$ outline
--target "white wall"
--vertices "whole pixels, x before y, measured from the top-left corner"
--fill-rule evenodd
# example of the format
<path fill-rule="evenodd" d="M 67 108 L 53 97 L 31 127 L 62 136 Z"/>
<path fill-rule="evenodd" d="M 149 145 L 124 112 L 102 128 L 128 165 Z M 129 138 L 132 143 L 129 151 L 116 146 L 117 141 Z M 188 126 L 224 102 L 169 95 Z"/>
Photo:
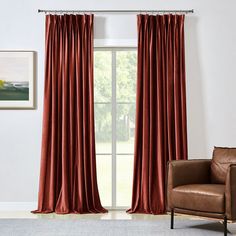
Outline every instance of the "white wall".
<path fill-rule="evenodd" d="M 44 71 L 43 67 L 44 61 L 44 15 L 36 13 L 38 8 L 45 9 L 190 9 L 195 8 L 195 14 L 186 16 L 186 54 L 187 76 L 188 128 L 189 158 L 210 158 L 213 146 L 236 146 L 236 93 L 236 79 L 235 75 L 236 61 L 236 16 L 234 12 L 236 5 L 236 0 L 227 0 L 227 2 L 220 0 L 180 0 L 176 1 L 166 0 L 139 0 L 135 1 L 115 0 L 92 0 L 88 1 L 74 0 L 49 0 L 45 1 L 35 0 L 11 0 L 5 1 L 1 0 L 0 15 L 0 50 L 32 50 L 37 51 L 38 58 L 37 95 L 37 110 L 0 110 L 0 202 L 32 202 L 37 200 L 38 181 L 40 157 L 43 99 Z M 136 16 L 100 16 L 95 19 L 95 39 L 117 40 L 123 43 L 136 40 Z"/>

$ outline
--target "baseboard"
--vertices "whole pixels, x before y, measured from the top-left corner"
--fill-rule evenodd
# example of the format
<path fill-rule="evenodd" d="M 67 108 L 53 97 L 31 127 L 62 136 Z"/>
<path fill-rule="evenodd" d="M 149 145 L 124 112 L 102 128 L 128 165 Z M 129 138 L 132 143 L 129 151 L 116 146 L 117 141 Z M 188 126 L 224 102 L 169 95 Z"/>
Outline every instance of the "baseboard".
<path fill-rule="evenodd" d="M 36 209 L 37 207 L 37 202 L 0 202 L 0 211 L 31 211 Z"/>

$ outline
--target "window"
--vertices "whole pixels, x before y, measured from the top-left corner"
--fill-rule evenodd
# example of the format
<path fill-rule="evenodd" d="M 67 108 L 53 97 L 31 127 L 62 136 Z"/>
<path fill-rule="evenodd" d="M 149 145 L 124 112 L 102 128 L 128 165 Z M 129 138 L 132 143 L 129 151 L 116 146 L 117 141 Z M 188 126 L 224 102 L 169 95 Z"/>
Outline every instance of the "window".
<path fill-rule="evenodd" d="M 102 205 L 113 208 L 126 207 L 130 206 L 131 202 L 133 167 L 134 143 L 135 113 L 136 78 L 137 56 L 137 51 L 133 48 L 124 48 L 120 49 L 114 48 L 95 49 L 94 56 L 94 74 L 95 114 L 96 155 L 97 163 L 97 168 L 98 184 Z"/>

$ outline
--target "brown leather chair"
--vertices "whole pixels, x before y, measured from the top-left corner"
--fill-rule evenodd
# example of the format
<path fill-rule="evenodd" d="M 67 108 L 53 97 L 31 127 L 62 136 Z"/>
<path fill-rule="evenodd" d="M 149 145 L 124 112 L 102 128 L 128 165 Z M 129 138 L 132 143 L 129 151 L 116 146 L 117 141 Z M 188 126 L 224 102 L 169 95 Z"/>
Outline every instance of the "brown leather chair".
<path fill-rule="evenodd" d="M 212 160 L 186 160 L 170 161 L 168 164 L 167 193 L 167 207 L 170 212 L 171 210 L 171 230 L 174 226 L 174 212 L 205 217 L 224 219 L 224 235 L 227 235 L 227 220 L 236 221 L 236 148 L 228 148 L 214 147 L 213 156 Z"/>

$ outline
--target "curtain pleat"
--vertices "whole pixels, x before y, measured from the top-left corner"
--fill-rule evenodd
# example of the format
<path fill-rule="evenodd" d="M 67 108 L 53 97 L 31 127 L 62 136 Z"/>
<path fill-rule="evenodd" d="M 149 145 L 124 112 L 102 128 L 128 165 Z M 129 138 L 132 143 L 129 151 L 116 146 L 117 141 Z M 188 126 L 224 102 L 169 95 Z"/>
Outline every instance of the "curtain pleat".
<path fill-rule="evenodd" d="M 33 213 L 48 213 L 55 212 L 59 214 L 76 213 L 95 213 L 108 212 L 101 205 L 98 191 L 96 171 L 95 140 L 94 130 L 93 79 L 93 15 L 46 15 L 46 35 L 45 78 L 44 107 L 43 120 L 42 150 L 39 191 L 38 204 L 38 209 Z"/>
<path fill-rule="evenodd" d="M 155 16 L 143 15 L 138 15 L 137 21 L 138 25 L 138 72 L 137 85 L 136 118 L 135 147 L 133 185 L 132 202 L 131 209 L 128 210 L 129 213 L 136 213 L 159 214 L 165 213 L 166 209 L 165 200 L 165 187 L 166 165 L 169 160 L 178 160 L 187 159 L 187 131 L 185 77 L 184 36 L 184 15 L 159 15 Z"/>

